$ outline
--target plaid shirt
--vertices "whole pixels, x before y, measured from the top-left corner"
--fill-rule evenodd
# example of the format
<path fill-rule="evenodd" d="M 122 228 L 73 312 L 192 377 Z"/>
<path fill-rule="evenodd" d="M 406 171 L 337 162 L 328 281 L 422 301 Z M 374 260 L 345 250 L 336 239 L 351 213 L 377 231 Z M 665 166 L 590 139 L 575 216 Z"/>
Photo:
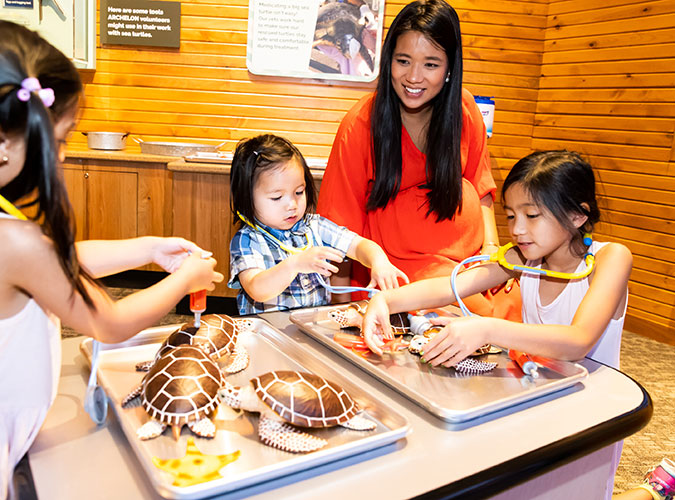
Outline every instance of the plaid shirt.
<path fill-rule="evenodd" d="M 268 269 L 278 264 L 291 254 L 283 249 L 273 240 L 248 225 L 244 225 L 235 235 L 230 244 L 230 279 L 227 287 L 240 290 L 236 300 L 240 314 L 252 314 L 278 310 L 325 305 L 330 302 L 330 293 L 320 284 L 316 273 L 299 273 L 285 290 L 278 296 L 266 302 L 256 302 L 243 290 L 238 275 L 243 271 L 249 269 Z M 330 246 L 345 254 L 357 235 L 327 219 L 316 214 L 308 214 L 289 230 L 277 230 L 261 224 L 259 225 L 287 246 L 302 248 L 307 244 L 306 233 L 314 246 Z M 328 283 L 328 278 L 323 278 Z"/>

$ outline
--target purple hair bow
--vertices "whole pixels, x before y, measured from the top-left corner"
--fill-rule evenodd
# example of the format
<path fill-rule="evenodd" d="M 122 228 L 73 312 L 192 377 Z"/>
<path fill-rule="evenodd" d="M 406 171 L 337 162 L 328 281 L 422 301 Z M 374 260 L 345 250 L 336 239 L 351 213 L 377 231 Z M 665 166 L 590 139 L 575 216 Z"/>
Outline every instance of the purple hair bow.
<path fill-rule="evenodd" d="M 46 108 L 51 107 L 55 100 L 54 90 L 50 88 L 42 88 L 37 78 L 30 77 L 25 79 L 21 83 L 21 87 L 17 92 L 17 96 L 19 100 L 26 102 L 30 99 L 30 95 L 32 92 L 36 92 Z"/>

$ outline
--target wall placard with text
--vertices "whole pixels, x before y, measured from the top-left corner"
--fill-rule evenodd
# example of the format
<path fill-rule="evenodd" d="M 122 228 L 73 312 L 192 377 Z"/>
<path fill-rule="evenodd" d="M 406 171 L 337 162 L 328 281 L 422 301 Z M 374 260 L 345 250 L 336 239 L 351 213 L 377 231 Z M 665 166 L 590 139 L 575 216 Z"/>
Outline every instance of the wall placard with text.
<path fill-rule="evenodd" d="M 181 2 L 165 1 L 131 0 L 101 0 L 100 15 L 100 35 L 102 44 L 133 45 L 180 48 Z"/>
<path fill-rule="evenodd" d="M 253 74 L 357 81 L 373 81 L 378 75 L 384 8 L 384 0 L 249 0 L 247 67 Z"/>

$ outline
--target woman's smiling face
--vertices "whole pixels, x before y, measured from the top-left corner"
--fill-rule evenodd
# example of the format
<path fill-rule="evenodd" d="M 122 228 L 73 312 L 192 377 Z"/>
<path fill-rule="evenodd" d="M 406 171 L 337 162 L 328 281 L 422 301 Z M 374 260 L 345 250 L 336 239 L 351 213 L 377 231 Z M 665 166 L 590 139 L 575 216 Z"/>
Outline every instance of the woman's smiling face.
<path fill-rule="evenodd" d="M 446 81 L 448 74 L 448 59 L 446 53 L 441 47 L 421 33 L 416 31 L 407 31 L 398 37 L 392 58 L 391 69 L 391 83 L 405 110 L 409 112 L 416 112 L 429 106 L 434 97 L 438 95 Z"/>

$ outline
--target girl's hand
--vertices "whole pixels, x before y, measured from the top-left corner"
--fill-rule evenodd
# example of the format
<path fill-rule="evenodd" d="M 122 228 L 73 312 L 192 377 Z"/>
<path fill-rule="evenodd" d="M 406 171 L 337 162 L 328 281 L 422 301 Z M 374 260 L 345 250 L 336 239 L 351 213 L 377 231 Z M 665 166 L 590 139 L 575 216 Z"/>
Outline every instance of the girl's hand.
<path fill-rule="evenodd" d="M 362 334 L 365 342 L 371 351 L 380 355 L 383 353 L 382 348 L 384 344 L 383 339 L 390 339 L 394 338 L 391 327 L 389 307 L 384 299 L 378 299 L 377 293 L 369 302 L 366 312 L 363 319 Z"/>
<path fill-rule="evenodd" d="M 430 340 L 421 354 L 424 360 L 434 366 L 452 367 L 464 359 L 485 343 L 490 326 L 490 318 L 474 317 L 462 317 L 458 318 L 446 317 L 432 318 L 432 324 L 445 324 L 444 328 Z"/>
<path fill-rule="evenodd" d="M 396 267 L 387 259 L 386 261 L 372 266 L 371 273 L 371 279 L 367 287 L 372 288 L 376 286 L 381 290 L 386 290 L 399 287 L 398 278 L 401 278 L 406 284 L 410 282 L 407 275 Z"/>
<path fill-rule="evenodd" d="M 190 293 L 206 289 L 210 291 L 215 288 L 215 284 L 223 281 L 224 277 L 222 274 L 214 270 L 216 264 L 216 260 L 212 258 L 205 259 L 201 257 L 201 248 L 198 252 L 193 252 L 182 260 L 182 262 L 176 272 L 185 273 L 188 278 L 189 288 L 188 293 Z"/>
<path fill-rule="evenodd" d="M 343 256 L 341 252 L 331 247 L 318 246 L 314 246 L 302 252 L 288 257 L 293 260 L 294 269 L 299 273 L 317 273 L 328 278 L 332 274 L 338 272 L 338 268 L 330 261 L 339 263 L 343 261 Z"/>
<path fill-rule="evenodd" d="M 152 257 L 152 261 L 161 267 L 167 272 L 172 273 L 178 269 L 190 253 L 201 256 L 204 251 L 194 243 L 185 239 L 176 237 L 168 237 L 166 238 L 157 238 L 153 240 Z"/>

